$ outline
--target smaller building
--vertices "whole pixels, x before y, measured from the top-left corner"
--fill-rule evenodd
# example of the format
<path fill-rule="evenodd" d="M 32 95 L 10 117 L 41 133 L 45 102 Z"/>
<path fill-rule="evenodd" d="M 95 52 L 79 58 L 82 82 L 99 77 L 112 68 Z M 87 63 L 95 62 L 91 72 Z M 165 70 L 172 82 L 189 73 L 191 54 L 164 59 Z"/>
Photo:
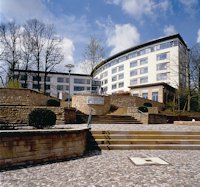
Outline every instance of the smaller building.
<path fill-rule="evenodd" d="M 131 95 L 140 97 L 163 103 L 165 103 L 173 100 L 174 94 L 175 96 L 175 91 L 176 89 L 166 83 L 162 82 L 164 83 L 158 83 L 142 85 L 132 86 L 128 87 L 131 89 Z"/>
<path fill-rule="evenodd" d="M 57 72 L 49 72 L 46 78 L 46 95 L 57 97 L 60 99 L 68 99 L 70 92 L 70 97 L 73 95 L 86 94 L 91 93 L 95 93 L 100 91 L 100 84 L 101 82 L 96 79 L 91 79 L 93 78 L 89 75 L 85 74 L 79 74 L 71 73 L 69 78 L 69 73 Z M 39 89 L 42 93 L 44 90 L 44 78 L 45 72 L 40 70 L 39 74 L 39 78 L 38 76 L 38 72 L 33 70 L 27 70 L 29 71 L 21 70 L 14 70 L 14 73 L 16 78 L 21 84 L 22 88 L 27 88 L 38 91 Z M 39 80 L 39 88 L 38 85 L 38 78 Z"/>

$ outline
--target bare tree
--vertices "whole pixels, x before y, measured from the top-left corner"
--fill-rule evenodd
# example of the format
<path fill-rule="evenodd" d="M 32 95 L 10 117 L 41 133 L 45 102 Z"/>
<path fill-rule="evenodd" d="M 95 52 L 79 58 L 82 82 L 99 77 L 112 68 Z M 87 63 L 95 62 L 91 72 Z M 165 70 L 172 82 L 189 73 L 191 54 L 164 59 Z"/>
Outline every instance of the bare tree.
<path fill-rule="evenodd" d="M 52 71 L 55 66 L 61 63 L 64 58 L 64 57 L 61 51 L 61 45 L 62 41 L 60 37 L 56 36 L 56 34 L 55 29 L 53 25 L 49 25 L 47 26 L 46 35 L 46 44 L 44 52 L 44 93 L 46 93 L 46 82 L 48 73 Z"/>
<path fill-rule="evenodd" d="M 40 73 L 42 65 L 43 57 L 43 51 L 45 46 L 46 38 L 46 31 L 45 24 L 36 19 L 30 19 L 32 20 L 28 20 L 24 26 L 24 27 L 26 31 L 30 37 L 31 38 L 32 52 L 34 59 L 35 65 L 36 63 L 37 75 L 37 84 L 39 92 L 40 90 Z"/>
<path fill-rule="evenodd" d="M 96 36 L 91 36 L 89 42 L 85 48 L 84 55 L 83 53 L 84 60 L 81 66 L 84 72 L 90 74 L 94 68 L 97 64 L 98 63 L 102 60 L 103 60 L 104 56 L 104 49 L 100 41 L 101 40 L 98 40 Z"/>
<path fill-rule="evenodd" d="M 8 74 L 9 80 L 12 79 L 14 80 L 15 76 L 14 75 L 14 71 L 19 64 L 19 63 L 21 56 L 19 48 L 20 32 L 20 27 L 14 21 L 4 24 L 3 22 L 0 26 L 0 41 L 2 50 L 1 53 L 1 60 L 5 62 L 9 69 L 8 70 Z"/>

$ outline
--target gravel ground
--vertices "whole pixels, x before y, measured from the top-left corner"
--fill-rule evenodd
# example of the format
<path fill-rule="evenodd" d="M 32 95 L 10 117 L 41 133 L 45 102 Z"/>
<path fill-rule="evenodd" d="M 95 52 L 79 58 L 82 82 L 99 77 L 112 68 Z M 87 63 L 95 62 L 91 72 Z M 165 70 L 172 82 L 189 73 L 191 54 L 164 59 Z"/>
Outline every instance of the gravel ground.
<path fill-rule="evenodd" d="M 138 187 L 142 186 L 157 187 L 161 186 L 164 187 L 200 187 L 200 150 L 128 150 L 126 151 L 103 151 L 101 152 L 97 151 L 88 153 L 84 156 L 77 159 L 44 165 L 40 165 L 24 168 L 13 170 L 4 171 L 0 172 L 0 187 L 40 187 L 42 186 L 47 187 L 113 187 Z M 164 125 L 130 125 L 126 124 L 120 125 L 101 125 L 92 125 L 92 130 L 157 130 L 200 131 L 200 126 L 186 126 Z M 138 166 L 134 165 L 129 159 L 130 155 L 132 157 L 159 157 L 171 164 L 167 165 Z M 67 127 L 86 127 L 86 123 L 82 125 L 67 125 Z"/>

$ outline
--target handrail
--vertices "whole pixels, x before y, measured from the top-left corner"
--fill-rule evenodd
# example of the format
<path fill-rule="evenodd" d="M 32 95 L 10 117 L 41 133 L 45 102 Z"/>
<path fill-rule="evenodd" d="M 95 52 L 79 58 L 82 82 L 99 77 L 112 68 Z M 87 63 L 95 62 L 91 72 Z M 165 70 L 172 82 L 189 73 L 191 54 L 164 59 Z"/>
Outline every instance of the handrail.
<path fill-rule="evenodd" d="M 91 126 L 92 114 L 92 110 L 91 108 L 88 118 L 87 127 L 90 131 L 91 130 Z"/>

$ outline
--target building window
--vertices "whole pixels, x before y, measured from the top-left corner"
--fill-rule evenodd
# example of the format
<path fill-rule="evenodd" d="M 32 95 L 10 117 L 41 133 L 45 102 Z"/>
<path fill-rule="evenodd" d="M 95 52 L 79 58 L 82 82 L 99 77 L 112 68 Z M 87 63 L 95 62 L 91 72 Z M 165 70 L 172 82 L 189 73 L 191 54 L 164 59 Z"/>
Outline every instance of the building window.
<path fill-rule="evenodd" d="M 32 88 L 35 89 L 40 89 L 41 87 L 41 85 L 35 84 L 33 84 Z"/>
<path fill-rule="evenodd" d="M 148 93 L 142 93 L 142 98 L 148 99 Z"/>
<path fill-rule="evenodd" d="M 127 59 L 126 56 L 122 56 L 124 57 L 120 57 L 118 60 L 118 62 L 121 62 L 126 60 Z"/>
<path fill-rule="evenodd" d="M 117 72 L 117 68 L 113 68 L 112 70 L 112 74 L 116 73 Z"/>
<path fill-rule="evenodd" d="M 156 58 L 157 60 L 158 61 L 168 59 L 168 53 L 160 53 L 162 54 L 157 54 Z"/>
<path fill-rule="evenodd" d="M 67 84 L 66 86 L 66 90 L 69 90 L 69 86 Z"/>
<path fill-rule="evenodd" d="M 137 85 L 138 81 L 137 83 L 137 79 L 131 79 L 130 82 L 131 87 L 132 86 Z"/>
<path fill-rule="evenodd" d="M 88 79 L 86 79 L 86 84 L 90 84 L 90 80 Z"/>
<path fill-rule="evenodd" d="M 124 78 L 124 74 L 123 73 L 118 75 L 118 80 L 120 80 Z"/>
<path fill-rule="evenodd" d="M 132 94 L 132 96 L 134 96 L 138 97 L 140 95 L 136 93 Z"/>
<path fill-rule="evenodd" d="M 62 77 L 57 77 L 57 82 L 59 82 L 63 83 L 64 82 L 64 78 Z"/>
<path fill-rule="evenodd" d="M 108 89 L 108 87 L 103 87 L 103 93 L 106 93 Z"/>
<path fill-rule="evenodd" d="M 81 79 L 75 78 L 74 81 L 75 84 L 85 84 L 86 83 L 86 79 Z"/>
<path fill-rule="evenodd" d="M 124 82 L 120 82 L 119 84 L 118 82 L 118 86 L 119 88 L 124 87 Z"/>
<path fill-rule="evenodd" d="M 143 67 L 145 68 L 140 68 L 140 74 L 143 74 L 148 73 L 148 67 Z"/>
<path fill-rule="evenodd" d="M 122 65 L 118 67 L 118 71 L 123 71 L 124 69 L 124 65 Z"/>
<path fill-rule="evenodd" d="M 46 77 L 46 82 L 50 82 L 51 77 Z"/>
<path fill-rule="evenodd" d="M 57 90 L 63 90 L 63 85 L 57 85 Z"/>
<path fill-rule="evenodd" d="M 143 65 L 148 63 L 148 58 L 142 58 L 144 59 L 140 59 L 140 65 Z"/>
<path fill-rule="evenodd" d="M 140 78 L 140 82 L 141 84 L 149 82 L 148 81 L 148 77 L 146 75 L 145 77 L 142 77 Z"/>
<path fill-rule="evenodd" d="M 117 81 L 117 76 L 113 76 L 112 78 L 112 82 Z"/>
<path fill-rule="evenodd" d="M 137 61 L 134 61 L 130 62 L 130 68 L 136 67 L 137 65 Z"/>
<path fill-rule="evenodd" d="M 50 90 L 50 85 L 46 85 L 46 90 Z"/>
<path fill-rule="evenodd" d="M 91 87 L 87 87 L 87 91 L 90 91 Z"/>
<path fill-rule="evenodd" d="M 169 63 L 161 63 L 156 65 L 157 71 L 162 70 L 166 70 L 167 68 L 167 64 Z"/>
<path fill-rule="evenodd" d="M 152 100 L 154 101 L 158 101 L 158 92 L 152 92 Z"/>
<path fill-rule="evenodd" d="M 137 74 L 137 68 L 136 70 L 132 70 L 130 73 L 130 76 L 136 76 Z"/>
<path fill-rule="evenodd" d="M 102 81 L 102 85 L 104 85 L 108 83 L 108 79 L 106 79 Z"/>
<path fill-rule="evenodd" d="M 41 81 L 41 77 L 35 76 L 33 76 L 33 81 L 39 81 L 37 80 Z"/>
<path fill-rule="evenodd" d="M 21 75 L 20 78 L 20 80 L 27 80 L 27 75 Z"/>
<path fill-rule="evenodd" d="M 112 87 L 112 89 L 116 89 L 117 88 L 117 84 L 113 84 Z"/>
<path fill-rule="evenodd" d="M 157 74 L 157 81 L 163 80 L 167 80 L 167 73 L 161 73 Z"/>
<path fill-rule="evenodd" d="M 69 83 L 69 78 L 66 78 L 66 83 Z"/>
<path fill-rule="evenodd" d="M 82 86 L 74 86 L 74 91 L 84 91 L 84 87 Z"/>
<path fill-rule="evenodd" d="M 137 53 L 135 52 L 131 52 L 133 53 L 129 53 L 128 58 L 133 58 L 137 56 Z"/>

